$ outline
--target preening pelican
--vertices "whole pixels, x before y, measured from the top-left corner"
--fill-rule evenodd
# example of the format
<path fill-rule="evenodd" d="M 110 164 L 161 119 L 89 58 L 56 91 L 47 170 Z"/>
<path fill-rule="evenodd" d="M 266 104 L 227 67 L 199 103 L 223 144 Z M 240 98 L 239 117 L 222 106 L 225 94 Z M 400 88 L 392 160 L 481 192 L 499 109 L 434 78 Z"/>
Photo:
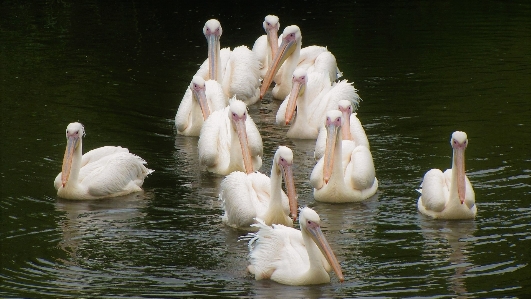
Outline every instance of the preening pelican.
<path fill-rule="evenodd" d="M 128 152 L 128 149 L 119 147 L 108 146 L 95 149 L 82 156 L 82 138 L 85 133 L 83 125 L 76 122 L 68 125 L 66 132 L 67 144 L 63 160 L 62 171 L 56 178 L 54 183 L 58 196 L 68 199 L 94 199 L 121 196 L 137 191 L 141 191 L 141 187 L 146 176 L 154 171 L 145 167 L 146 162 L 141 158 Z"/>
<path fill-rule="evenodd" d="M 341 268 L 334 254 L 320 228 L 320 216 L 313 210 L 307 207 L 301 209 L 299 218 L 300 230 L 280 225 L 267 226 L 260 220 L 258 224 L 253 224 L 260 229 L 249 242 L 250 256 L 250 264 L 247 269 L 254 275 L 256 280 L 265 279 L 270 279 L 282 284 L 293 285 L 304 285 L 330 283 L 330 277 L 328 273 L 333 269 L 342 283 L 344 279 Z"/>
<path fill-rule="evenodd" d="M 318 201 L 339 203 L 344 202 L 352 202 L 365 200 L 376 193 L 378 186 L 378 181 L 375 175 L 375 171 L 371 153 L 368 148 L 362 145 L 356 146 L 352 140 L 342 140 L 342 113 L 338 110 L 329 110 L 326 115 L 326 146 L 323 157 L 318 161 L 311 174 L 310 182 L 314 189 L 314 198 Z"/>
<path fill-rule="evenodd" d="M 468 178 L 465 173 L 465 150 L 468 144 L 467 136 L 465 132 L 457 131 L 452 134 L 450 142 L 453 149 L 452 169 L 447 169 L 444 173 L 438 169 L 431 169 L 425 175 L 419 191 L 421 195 L 418 200 L 418 210 L 422 213 L 434 218 L 445 219 L 470 219 L 475 218 L 477 212 L 477 208 L 475 204 L 475 194 L 472 186 Z"/>
<path fill-rule="evenodd" d="M 201 76 L 194 76 L 185 94 L 182 99 L 176 114 L 175 121 L 177 133 L 187 136 L 199 136 L 200 130 L 205 119 L 214 111 L 222 109 L 228 104 L 228 100 L 224 94 L 220 84 L 214 80 L 205 81 Z"/>
<path fill-rule="evenodd" d="M 275 55 L 278 48 L 278 32 L 280 25 L 278 16 L 273 15 L 269 15 L 264 18 L 263 27 L 267 34 L 259 37 L 255 42 L 252 49 L 256 56 L 259 60 L 261 64 L 260 71 L 260 77 L 264 78 L 270 65 L 272 60 Z"/>
<path fill-rule="evenodd" d="M 301 139 L 314 139 L 318 137 L 319 129 L 325 121 L 326 112 L 333 109 L 337 109 L 340 99 L 348 102 L 357 107 L 360 99 L 353 85 L 345 80 L 335 83 L 330 82 L 328 73 L 317 71 L 308 72 L 306 68 L 302 67 L 298 67 L 293 73 L 292 80 L 292 88 L 290 93 L 280 106 L 276 116 L 276 123 L 279 125 L 288 125 L 291 121 L 291 126 L 287 133 L 287 137 Z M 293 119 L 296 110 L 296 115 L 294 121 Z"/>
<path fill-rule="evenodd" d="M 208 57 L 200 67 L 196 74 L 202 77 L 206 80 L 210 79 L 218 81 L 222 86 L 224 92 L 228 99 L 234 96 L 243 101 L 248 105 L 253 104 L 259 100 L 260 82 L 260 63 L 254 52 L 245 46 L 238 46 L 231 51 L 229 47 L 220 50 L 220 38 L 222 34 L 222 29 L 219 21 L 215 19 L 206 21 L 203 31 L 208 43 Z"/>
<path fill-rule="evenodd" d="M 370 151 L 370 147 L 368 139 L 361 123 L 357 117 L 357 113 L 353 112 L 352 102 L 347 100 L 340 100 L 338 103 L 338 110 L 342 112 L 342 140 L 350 140 L 354 142 L 354 146 L 362 145 L 367 147 Z M 318 160 L 323 156 L 326 146 L 326 128 L 321 126 L 317 140 L 314 154 L 314 158 Z"/>
<path fill-rule="evenodd" d="M 234 171 L 243 171 L 250 173 L 260 168 L 262 163 L 261 157 L 263 153 L 262 139 L 256 125 L 248 114 L 246 105 L 241 101 L 233 97 L 226 108 L 213 112 L 204 123 L 201 130 L 198 143 L 199 159 L 201 164 L 207 166 L 208 171 L 223 175 L 227 175 Z"/>
<path fill-rule="evenodd" d="M 221 184 L 220 198 L 223 202 L 225 212 L 221 220 L 227 225 L 235 228 L 246 229 L 256 229 L 258 228 L 250 225 L 255 223 L 255 218 L 259 218 L 263 220 L 266 225 L 281 224 L 288 226 L 293 226 L 293 221 L 290 216 L 295 220 L 297 216 L 297 201 L 293 176 L 292 166 L 293 162 L 293 154 L 290 148 L 283 146 L 279 146 L 274 156 L 273 161 L 270 178 L 259 172 L 247 174 L 239 171 L 233 172 L 224 179 Z M 284 177 L 287 191 L 287 197 L 282 188 L 282 177 Z"/>
<path fill-rule="evenodd" d="M 331 83 L 341 76 L 341 73 L 337 67 L 336 58 L 325 47 L 315 46 L 306 47 L 301 50 L 302 37 L 299 27 L 294 24 L 285 28 L 282 35 L 282 42 L 278 50 L 271 63 L 262 83 L 260 90 L 260 98 L 263 98 L 272 81 L 275 81 L 276 84 L 272 91 L 274 98 L 283 100 L 289 93 L 291 89 L 292 79 L 292 74 L 297 67 L 301 67 L 306 69 L 310 72 L 317 71 L 328 73 Z"/>

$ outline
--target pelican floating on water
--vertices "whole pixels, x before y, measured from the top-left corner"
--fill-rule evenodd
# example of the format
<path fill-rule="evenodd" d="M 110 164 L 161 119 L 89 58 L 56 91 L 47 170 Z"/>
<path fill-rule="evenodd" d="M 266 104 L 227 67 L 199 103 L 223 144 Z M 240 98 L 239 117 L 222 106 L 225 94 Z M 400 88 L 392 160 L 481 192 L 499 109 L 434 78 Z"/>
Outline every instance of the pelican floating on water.
<path fill-rule="evenodd" d="M 371 153 L 367 147 L 362 145 L 356 146 L 354 142 L 350 140 L 342 140 L 342 112 L 338 110 L 329 110 L 326 115 L 326 122 L 325 124 L 326 132 L 325 140 L 326 144 L 323 157 L 318 161 L 311 174 L 310 182 L 314 189 L 314 198 L 318 201 L 338 203 L 345 202 L 353 202 L 365 200 L 376 193 L 378 186 L 378 181 L 375 175 L 374 165 Z"/>
<path fill-rule="evenodd" d="M 419 191 L 421 195 L 418 200 L 418 209 L 421 213 L 429 216 L 433 218 L 446 219 L 470 219 L 475 218 L 477 211 L 477 207 L 475 204 L 475 194 L 472 186 L 468 178 L 465 173 L 465 150 L 468 144 L 467 136 L 465 132 L 457 131 L 452 134 L 450 142 L 453 149 L 452 169 L 447 169 L 444 173 L 438 169 L 431 169 L 425 175 Z"/>
<path fill-rule="evenodd" d="M 254 275 L 256 280 L 265 279 L 270 279 L 282 284 L 293 285 L 304 285 L 330 283 L 330 277 L 328 273 L 333 269 L 342 283 L 344 279 L 341 268 L 334 254 L 320 228 L 321 221 L 319 215 L 312 209 L 306 207 L 301 209 L 299 218 L 300 230 L 280 225 L 267 226 L 261 220 L 255 225 L 260 229 L 249 242 L 250 256 L 250 264 L 247 269 Z"/>
<path fill-rule="evenodd" d="M 263 151 L 262 139 L 256 125 L 248 114 L 246 105 L 241 101 L 233 97 L 226 108 L 213 112 L 204 123 L 201 130 L 198 143 L 199 159 L 201 164 L 207 166 L 208 171 L 223 175 L 227 175 L 234 171 L 242 171 L 250 173 L 261 168 Z"/>
<path fill-rule="evenodd" d="M 215 19 L 206 21 L 203 31 L 208 43 L 208 57 L 200 67 L 196 74 L 206 80 L 210 79 L 218 81 L 220 83 L 227 98 L 231 98 L 235 96 L 240 100 L 244 101 L 247 105 L 253 104 L 259 100 L 260 82 L 260 63 L 254 52 L 245 46 L 238 46 L 231 51 L 229 47 L 220 50 L 220 38 L 222 34 L 222 29 L 219 21 Z"/>
<path fill-rule="evenodd" d="M 220 84 L 214 80 L 205 81 L 201 76 L 194 76 L 185 94 L 182 99 L 176 114 L 175 121 L 178 135 L 179 134 L 187 136 L 199 136 L 200 131 L 204 121 L 213 112 L 224 108 L 228 105 L 228 100 L 223 92 Z"/>
<path fill-rule="evenodd" d="M 325 120 L 325 116 L 327 111 L 338 108 L 339 101 L 343 100 L 350 103 L 356 107 L 360 100 L 355 88 L 345 80 L 332 84 L 328 73 L 317 71 L 308 72 L 307 68 L 299 67 L 293 72 L 292 81 L 292 88 L 290 93 L 279 107 L 276 116 L 276 123 L 279 125 L 288 125 L 291 121 L 291 126 L 287 133 L 287 137 L 301 139 L 314 139 L 318 137 L 319 129 Z"/>
<path fill-rule="evenodd" d="M 108 146 L 98 148 L 90 151 L 82 156 L 82 138 L 85 133 L 83 125 L 77 122 L 69 124 L 66 130 L 67 145 L 64 156 L 62 170 L 55 179 L 54 183 L 58 196 L 68 199 L 94 199 L 120 196 L 142 190 L 141 187 L 146 176 L 154 171 L 145 167 L 146 162 L 141 158 L 129 152 L 127 148 Z"/>
<path fill-rule="evenodd" d="M 253 46 L 252 51 L 255 53 L 261 64 L 260 71 L 260 77 L 264 78 L 270 65 L 272 60 L 275 56 L 278 48 L 278 32 L 280 25 L 278 16 L 273 15 L 269 15 L 264 18 L 263 27 L 267 34 L 259 37 L 255 42 Z"/>
<path fill-rule="evenodd" d="M 220 198 L 223 202 L 225 212 L 222 217 L 222 221 L 229 226 L 242 229 L 258 229 L 250 224 L 256 223 L 255 218 L 259 218 L 263 220 L 266 225 L 281 224 L 288 226 L 293 226 L 293 221 L 290 216 L 295 220 L 297 216 L 297 201 L 293 176 L 292 166 L 293 162 L 293 153 L 290 148 L 283 146 L 279 146 L 274 156 L 270 178 L 259 172 L 247 174 L 239 171 L 233 172 L 224 179 L 221 184 Z M 282 190 L 282 177 L 284 177 L 287 191 L 287 196 Z"/>

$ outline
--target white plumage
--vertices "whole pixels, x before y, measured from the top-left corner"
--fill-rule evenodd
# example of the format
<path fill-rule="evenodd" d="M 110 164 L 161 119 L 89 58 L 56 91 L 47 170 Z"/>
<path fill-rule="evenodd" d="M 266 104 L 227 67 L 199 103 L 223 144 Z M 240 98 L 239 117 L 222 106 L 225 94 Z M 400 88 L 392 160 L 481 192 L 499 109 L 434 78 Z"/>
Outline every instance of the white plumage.
<path fill-rule="evenodd" d="M 256 280 L 265 279 L 270 279 L 279 283 L 290 285 L 304 285 L 330 283 L 330 277 L 328 273 L 333 269 L 342 283 L 344 279 L 341 268 L 334 254 L 320 228 L 320 217 L 313 209 L 306 207 L 300 210 L 300 230 L 280 225 L 267 226 L 261 221 L 254 225 L 260 228 L 256 234 L 249 235 L 254 237 L 249 241 L 250 259 L 249 271 L 254 275 Z"/>
<path fill-rule="evenodd" d="M 281 224 L 289 226 L 293 226 L 293 221 L 290 217 L 290 212 L 294 220 L 297 215 L 297 202 L 292 168 L 293 160 L 293 152 L 287 147 L 280 145 L 274 155 L 270 178 L 259 172 L 255 172 L 247 174 L 239 171 L 233 172 L 226 177 L 221 183 L 220 199 L 222 200 L 225 212 L 221 220 L 227 225 L 235 228 L 244 229 L 257 229 L 250 226 L 255 222 L 255 218 L 261 218 L 267 225 L 276 224 Z M 282 189 L 282 177 L 284 177 L 286 186 L 287 196 Z"/>
<path fill-rule="evenodd" d="M 457 131 L 452 134 L 450 143 L 453 149 L 452 169 L 447 169 L 444 173 L 438 169 L 432 169 L 425 174 L 420 190 L 421 196 L 419 197 L 417 205 L 420 212 L 433 218 L 446 219 L 470 219 L 475 218 L 477 211 L 477 207 L 475 203 L 475 194 L 472 186 L 468 178 L 465 173 L 465 150 L 468 144 L 467 134 L 461 131 Z"/>
<path fill-rule="evenodd" d="M 264 78 L 271 63 L 273 58 L 278 50 L 278 32 L 280 25 L 278 16 L 273 15 L 269 15 L 264 18 L 263 27 L 266 33 L 266 34 L 259 37 L 255 42 L 252 49 L 256 56 L 260 62 L 260 77 Z"/>
<path fill-rule="evenodd" d="M 69 199 L 93 199 L 125 195 L 133 192 L 140 191 L 145 177 L 153 171 L 145 167 L 146 162 L 141 158 L 128 152 L 128 149 L 119 147 L 107 146 L 95 149 L 82 156 L 82 138 L 85 133 L 82 124 L 76 122 L 69 124 L 66 131 L 67 145 L 63 161 L 62 172 L 60 172 L 54 181 L 54 185 L 57 190 L 58 196 Z"/>

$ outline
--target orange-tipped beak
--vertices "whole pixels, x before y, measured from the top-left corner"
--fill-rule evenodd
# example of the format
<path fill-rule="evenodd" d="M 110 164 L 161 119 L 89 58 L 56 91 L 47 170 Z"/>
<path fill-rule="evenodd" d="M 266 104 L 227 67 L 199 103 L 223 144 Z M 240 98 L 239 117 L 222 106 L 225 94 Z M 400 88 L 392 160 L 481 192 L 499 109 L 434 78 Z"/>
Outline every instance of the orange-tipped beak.
<path fill-rule="evenodd" d="M 288 41 L 284 40 L 278 49 L 278 51 L 274 57 L 273 61 L 266 74 L 262 83 L 260 91 L 260 99 L 262 99 L 273 80 L 274 77 L 278 71 L 280 67 L 284 62 L 294 51 L 296 47 L 296 41 L 292 40 Z"/>
<path fill-rule="evenodd" d="M 335 255 L 326 239 L 321 230 L 319 226 L 309 227 L 307 229 L 310 235 L 320 250 L 323 254 L 341 282 L 344 282 L 344 278 L 341 267 Z"/>
<path fill-rule="evenodd" d="M 291 164 L 287 165 L 282 165 L 282 168 L 288 197 L 290 210 L 290 214 L 294 222 L 297 218 L 298 207 L 296 191 L 295 189 L 293 173 Z"/>

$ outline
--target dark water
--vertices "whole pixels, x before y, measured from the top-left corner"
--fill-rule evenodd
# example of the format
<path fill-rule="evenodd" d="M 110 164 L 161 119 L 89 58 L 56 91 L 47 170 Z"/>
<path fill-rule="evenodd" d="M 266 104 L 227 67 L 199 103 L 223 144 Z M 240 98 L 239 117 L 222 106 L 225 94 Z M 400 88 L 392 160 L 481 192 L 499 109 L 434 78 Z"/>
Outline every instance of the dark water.
<path fill-rule="evenodd" d="M 420 297 L 445 298 L 524 297 L 531 292 L 531 7 L 528 1 L 484 1 L 464 4 L 460 1 L 356 2 L 247 2 L 207 4 L 178 1 L 118 1 L 110 3 L 104 1 L 3 1 L 0 5 L 1 190 L 1 297 L 179 297 L 196 295 L 258 297 Z M 264 140 L 264 163 L 261 172 L 269 172 L 273 152 L 279 144 L 289 145 L 295 152 L 295 172 L 300 205 L 310 205 L 321 215 L 326 235 L 340 261 L 347 279 L 341 285 L 333 274 L 331 284 L 302 287 L 283 286 L 269 281 L 255 281 L 247 272 L 247 244 L 237 238 L 243 234 L 221 225 L 221 205 L 217 198 L 221 178 L 198 169 L 197 139 L 175 135 L 174 115 L 192 75 L 206 56 L 206 43 L 201 30 L 206 19 L 217 17 L 223 26 L 222 46 L 249 45 L 262 33 L 261 22 L 266 14 L 279 15 L 282 29 L 289 24 L 300 25 L 304 45 L 326 45 L 335 55 L 346 80 L 353 81 L 363 99 L 358 114 L 370 141 L 380 187 L 376 196 L 361 204 L 330 205 L 314 202 L 309 182 L 314 142 L 286 139 L 285 131 L 272 124 L 279 102 L 268 99 L 249 108 Z M 146 179 L 143 193 L 112 199 L 89 201 L 67 201 L 57 197 L 52 183 L 61 166 L 67 123 L 80 120 L 88 131 L 84 143 L 85 151 L 105 145 L 122 145 L 147 160 L 154 173 Z M 468 133 L 467 173 L 475 189 L 479 215 L 472 221 L 433 221 L 416 213 L 417 189 L 426 170 L 451 166 L 450 134 L 457 129 Z"/>

